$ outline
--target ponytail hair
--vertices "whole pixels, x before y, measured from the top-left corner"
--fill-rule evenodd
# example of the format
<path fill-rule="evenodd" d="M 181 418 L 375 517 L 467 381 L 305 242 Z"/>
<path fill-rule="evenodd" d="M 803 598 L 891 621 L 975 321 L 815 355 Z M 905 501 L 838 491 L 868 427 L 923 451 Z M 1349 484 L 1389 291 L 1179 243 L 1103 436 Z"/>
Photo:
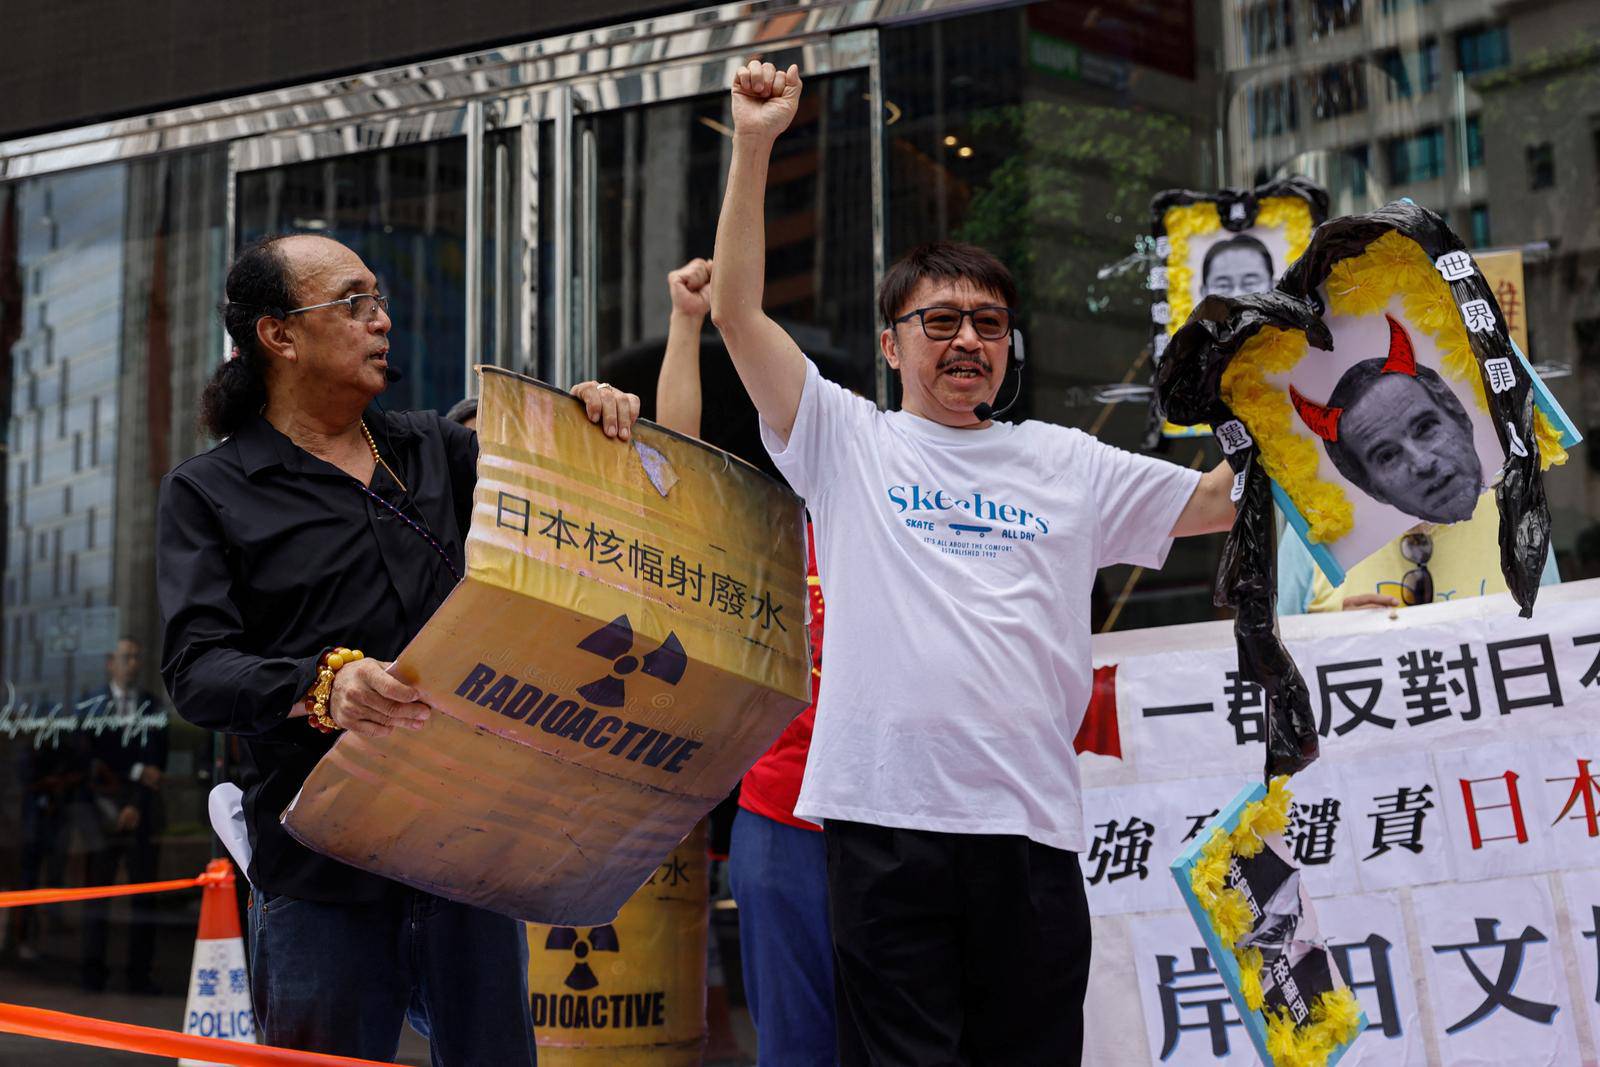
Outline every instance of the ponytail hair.
<path fill-rule="evenodd" d="M 217 367 L 200 398 L 199 425 L 204 432 L 217 439 L 232 436 L 267 405 L 267 357 L 255 332 L 258 321 L 264 317 L 283 318 L 294 303 L 288 261 L 277 246 L 286 235 L 272 235 L 257 240 L 239 252 L 228 273 L 225 288 L 226 300 L 218 306 L 224 325 L 233 342 L 235 354 Z"/>

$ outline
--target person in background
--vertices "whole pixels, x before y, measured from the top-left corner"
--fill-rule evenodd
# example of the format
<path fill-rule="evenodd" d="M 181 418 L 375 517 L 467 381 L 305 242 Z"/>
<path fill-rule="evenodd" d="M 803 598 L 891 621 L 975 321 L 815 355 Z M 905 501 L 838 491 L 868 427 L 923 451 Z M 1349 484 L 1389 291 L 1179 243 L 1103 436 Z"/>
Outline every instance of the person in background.
<path fill-rule="evenodd" d="M 759 1067 L 833 1067 L 838 1061 L 832 945 L 828 918 L 826 853 L 820 826 L 794 815 L 810 744 L 821 668 L 823 600 L 808 523 L 808 592 L 813 704 L 800 713 L 742 779 L 729 856 L 730 883 L 738 908 L 740 950 L 746 998 L 757 1030 Z M 713 262 L 695 258 L 667 276 L 672 307 L 666 351 L 657 383 L 657 423 L 696 438 L 701 432 L 700 333 L 708 312 Z"/>
<path fill-rule="evenodd" d="M 1202 263 L 1202 295 L 1238 296 L 1266 292 L 1272 288 L 1275 274 L 1271 254 L 1261 241 L 1245 233 L 1219 242 L 1209 249 Z"/>
<path fill-rule="evenodd" d="M 87 880 L 89 886 L 157 881 L 159 835 L 164 828 L 165 817 L 160 790 L 167 762 L 169 744 L 167 714 L 155 694 L 139 686 L 143 651 L 139 641 L 124 635 L 106 658 L 107 683 L 81 703 L 90 757 L 88 789 L 103 832 L 100 844 L 88 857 Z M 161 992 L 152 979 L 156 924 L 148 895 L 131 898 L 126 980 L 129 991 L 152 996 Z M 108 981 L 107 952 L 109 900 L 86 903 L 83 984 L 89 991 L 105 990 Z M 126 878 L 118 879 L 125 866 Z"/>
<path fill-rule="evenodd" d="M 1348 570 L 1341 585 L 1329 584 L 1300 536 L 1286 527 L 1280 535 L 1278 549 L 1278 612 L 1283 615 L 1368 608 L 1388 608 L 1507 592 L 1499 549 L 1499 514 L 1493 493 L 1484 493 L 1469 520 L 1451 525 L 1419 524 Z M 1540 585 L 1560 583 L 1554 551 L 1548 553 Z"/>
<path fill-rule="evenodd" d="M 478 398 L 474 396 L 464 398 L 456 402 L 448 411 L 444 417 L 448 420 L 475 432 L 478 407 Z"/>

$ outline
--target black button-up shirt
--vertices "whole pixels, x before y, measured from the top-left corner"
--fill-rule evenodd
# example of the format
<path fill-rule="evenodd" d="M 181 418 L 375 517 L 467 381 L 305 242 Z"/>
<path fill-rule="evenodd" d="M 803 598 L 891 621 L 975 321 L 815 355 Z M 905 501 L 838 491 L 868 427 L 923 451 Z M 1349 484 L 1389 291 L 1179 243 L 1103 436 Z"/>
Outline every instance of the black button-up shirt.
<path fill-rule="evenodd" d="M 253 851 L 248 878 L 260 890 L 315 900 L 372 900 L 383 896 L 393 883 L 305 849 L 284 830 L 278 819 L 335 738 L 288 714 L 310 689 L 321 652 L 342 644 L 384 661 L 395 658 L 441 604 L 464 569 L 464 542 L 470 523 L 478 447 L 475 433 L 427 412 L 384 413 L 372 408 L 365 417 L 385 460 L 410 490 L 406 493 L 380 464 L 368 488 L 416 523 L 416 528 L 370 496 L 353 477 L 302 449 L 260 416 L 214 449 L 178 465 L 162 482 L 158 520 L 157 581 L 164 628 L 162 674 L 179 714 L 196 725 L 242 737 L 244 809 Z"/>

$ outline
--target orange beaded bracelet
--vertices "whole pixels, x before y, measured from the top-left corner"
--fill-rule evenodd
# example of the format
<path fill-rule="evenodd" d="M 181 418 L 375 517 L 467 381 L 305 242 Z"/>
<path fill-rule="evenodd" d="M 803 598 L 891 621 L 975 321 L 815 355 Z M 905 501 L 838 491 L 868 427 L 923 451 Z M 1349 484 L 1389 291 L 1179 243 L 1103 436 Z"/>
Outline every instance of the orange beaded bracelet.
<path fill-rule="evenodd" d="M 337 647 L 323 654 L 318 663 L 316 681 L 304 699 L 304 703 L 310 724 L 320 732 L 331 733 L 340 729 L 329 714 L 328 707 L 335 674 L 344 666 L 364 658 L 364 654 L 360 650 L 341 647 Z"/>

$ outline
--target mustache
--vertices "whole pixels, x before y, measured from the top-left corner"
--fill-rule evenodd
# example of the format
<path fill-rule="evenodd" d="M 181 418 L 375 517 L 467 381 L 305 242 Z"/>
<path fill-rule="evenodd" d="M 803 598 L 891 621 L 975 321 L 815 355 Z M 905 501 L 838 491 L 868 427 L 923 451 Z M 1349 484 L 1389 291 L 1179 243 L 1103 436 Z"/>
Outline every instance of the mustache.
<path fill-rule="evenodd" d="M 992 365 L 989 360 L 978 354 L 957 354 L 949 355 L 941 359 L 936 366 L 936 370 L 941 372 L 956 367 L 974 367 L 980 369 L 983 374 L 991 373 Z"/>

